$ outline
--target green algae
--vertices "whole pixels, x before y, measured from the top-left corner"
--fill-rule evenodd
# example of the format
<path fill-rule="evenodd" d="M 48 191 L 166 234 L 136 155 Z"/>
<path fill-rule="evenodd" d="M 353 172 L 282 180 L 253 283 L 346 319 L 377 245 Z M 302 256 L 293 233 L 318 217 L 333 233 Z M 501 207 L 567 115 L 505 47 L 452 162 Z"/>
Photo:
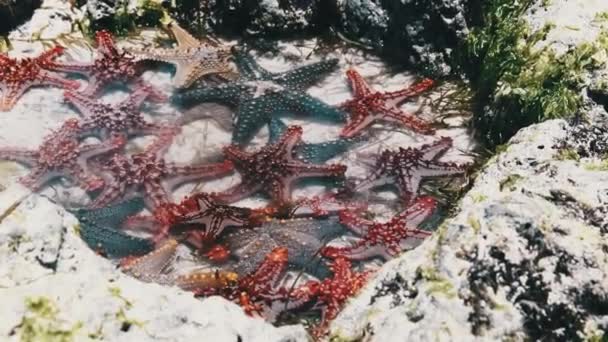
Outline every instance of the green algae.
<path fill-rule="evenodd" d="M 450 299 L 456 297 L 456 293 L 454 291 L 454 287 L 448 280 L 441 276 L 436 268 L 432 267 L 419 267 L 416 271 L 417 277 L 425 280 L 429 283 L 426 292 L 428 294 L 441 294 Z"/>
<path fill-rule="evenodd" d="M 514 190 L 514 187 L 517 182 L 523 179 L 523 177 L 517 174 L 511 174 L 504 179 L 499 182 L 499 188 L 501 192 L 505 189 L 512 191 Z"/>
<path fill-rule="evenodd" d="M 25 299 L 25 304 L 27 312 L 18 327 L 20 332 L 20 342 L 67 342 L 76 341 L 75 335 L 83 326 L 82 322 L 77 322 L 70 329 L 59 328 L 66 323 L 57 318 L 59 312 L 52 300 L 45 297 L 29 297 Z"/>
<path fill-rule="evenodd" d="M 579 161 L 580 157 L 578 153 L 575 149 L 571 148 L 565 148 L 558 150 L 558 151 L 555 158 L 562 161 L 569 160 Z"/>
<path fill-rule="evenodd" d="M 482 5 L 483 20 L 481 25 L 473 29 L 462 45 L 460 63 L 463 70 L 470 80 L 475 92 L 475 111 L 473 122 L 480 140 L 488 146 L 495 146 L 506 141 L 520 129 L 531 124 L 554 118 L 568 118 L 581 113 L 583 102 L 581 91 L 586 72 L 603 66 L 597 60 L 597 54 L 608 49 L 608 34 L 601 34 L 595 42 L 580 44 L 559 55 L 549 46 L 540 47 L 538 43 L 544 40 L 553 26 L 548 25 L 534 32 L 523 17 L 526 12 L 535 1 L 489 0 Z"/>

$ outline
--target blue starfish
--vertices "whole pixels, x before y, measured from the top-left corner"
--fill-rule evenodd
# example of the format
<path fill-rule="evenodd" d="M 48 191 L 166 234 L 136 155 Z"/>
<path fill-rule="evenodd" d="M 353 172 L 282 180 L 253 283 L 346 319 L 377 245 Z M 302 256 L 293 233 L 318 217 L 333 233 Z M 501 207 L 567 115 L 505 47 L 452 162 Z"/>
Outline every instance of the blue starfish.
<path fill-rule="evenodd" d="M 259 227 L 248 229 L 242 229 L 234 231 L 224 237 L 221 242 L 226 244 L 237 260 L 234 266 L 234 271 L 239 274 L 248 274 L 254 270 L 274 248 L 283 247 L 287 248 L 289 252 L 289 267 L 298 270 L 303 270 L 316 276 L 322 277 L 329 274 L 324 262 L 320 262 L 319 251 L 325 244 L 347 232 L 336 217 L 331 217 L 326 219 L 319 220 L 307 218 L 303 219 L 279 220 L 272 220 L 264 223 Z"/>
<path fill-rule="evenodd" d="M 322 164 L 338 155 L 347 151 L 353 145 L 358 142 L 363 140 L 360 138 L 342 138 L 340 139 L 319 143 L 299 143 L 294 149 L 295 155 L 300 159 L 305 162 L 317 164 Z M 269 143 L 274 143 L 284 134 L 287 129 L 287 125 L 283 123 L 280 119 L 272 118 L 269 125 Z"/>
<path fill-rule="evenodd" d="M 111 258 L 119 258 L 132 255 L 141 255 L 150 252 L 154 247 L 153 242 L 148 239 L 136 237 L 125 233 L 119 230 L 118 226 L 129 216 L 136 214 L 144 208 L 144 201 L 140 198 L 136 198 L 116 204 L 111 206 L 98 209 L 79 209 L 70 211 L 80 220 L 80 234 L 84 241 L 93 249 Z"/>
<path fill-rule="evenodd" d="M 174 95 L 173 102 L 182 105 L 188 105 L 203 102 L 217 102 L 237 107 L 234 117 L 233 143 L 242 145 L 247 143 L 263 125 L 268 123 L 271 118 L 278 115 L 291 114 L 305 114 L 312 117 L 337 122 L 344 122 L 347 116 L 344 112 L 325 103 L 305 93 L 304 89 L 315 83 L 322 77 L 337 66 L 337 59 L 332 59 L 307 65 L 282 73 L 272 73 L 262 68 L 246 52 L 235 52 L 235 60 L 242 75 L 238 80 L 213 87 L 202 88 L 190 90 Z"/>

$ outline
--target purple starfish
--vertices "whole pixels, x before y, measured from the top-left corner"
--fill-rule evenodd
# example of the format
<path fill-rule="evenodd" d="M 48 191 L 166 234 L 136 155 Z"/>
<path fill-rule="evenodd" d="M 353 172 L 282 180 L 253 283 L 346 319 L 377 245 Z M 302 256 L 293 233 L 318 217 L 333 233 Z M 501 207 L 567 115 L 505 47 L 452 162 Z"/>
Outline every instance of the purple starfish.
<path fill-rule="evenodd" d="M 357 186 L 357 190 L 366 190 L 372 187 L 383 185 L 391 182 L 395 182 L 400 191 L 401 198 L 407 206 L 411 204 L 412 200 L 417 196 L 420 184 L 424 178 L 446 176 L 464 173 L 469 164 L 459 164 L 452 162 L 442 162 L 437 160 L 452 146 L 452 139 L 448 137 L 443 137 L 438 140 L 430 144 L 426 144 L 416 148 L 400 148 L 396 151 L 384 150 L 376 160 L 372 174 Z"/>
<path fill-rule="evenodd" d="M 140 86 L 127 99 L 115 105 L 112 105 L 99 101 L 92 100 L 90 95 L 73 91 L 67 91 L 64 93 L 65 99 L 77 108 L 85 117 L 82 127 L 83 131 L 100 137 L 105 138 L 113 134 L 120 134 L 128 136 L 157 134 L 162 131 L 163 126 L 146 122 L 140 110 L 141 105 L 146 99 L 150 98 L 157 102 L 163 101 L 168 98 L 150 86 Z"/>
<path fill-rule="evenodd" d="M 73 63 L 67 64 L 53 63 L 45 67 L 50 70 L 83 74 L 89 78 L 89 82 L 83 93 L 89 95 L 95 95 L 99 93 L 105 85 L 114 82 L 118 82 L 129 85 L 141 85 L 143 82 L 139 77 L 142 72 L 134 56 L 124 51 L 119 51 L 116 47 L 112 35 L 107 31 L 103 30 L 96 33 L 96 38 L 98 57 L 91 63 Z"/>
<path fill-rule="evenodd" d="M 96 208 L 103 207 L 119 199 L 132 197 L 139 191 L 143 191 L 145 201 L 148 208 L 152 211 L 157 207 L 163 204 L 172 202 L 170 192 L 183 183 L 224 174 L 233 169 L 233 165 L 229 160 L 221 163 L 205 165 L 183 165 L 167 162 L 162 158 L 171 144 L 175 135 L 181 130 L 177 127 L 169 127 L 160 134 L 157 140 L 143 151 L 128 157 L 121 154 L 115 154 L 104 164 L 100 166 L 102 176 L 107 185 L 90 206 Z"/>
<path fill-rule="evenodd" d="M 422 196 L 417 199 L 414 204 L 385 223 L 378 223 L 361 218 L 355 212 L 345 211 L 340 214 L 340 221 L 355 233 L 362 237 L 351 246 L 345 247 L 327 246 L 322 251 L 322 255 L 332 258 L 345 257 L 350 260 L 363 260 L 378 256 L 388 260 L 394 257 L 404 250 L 412 245 L 413 240 L 419 240 L 431 235 L 430 232 L 415 228 L 432 214 L 436 207 L 436 202 L 432 197 Z"/>
<path fill-rule="evenodd" d="M 37 150 L 28 150 L 16 148 L 8 148 L 0 149 L 0 159 L 16 161 L 32 168 L 30 174 L 20 179 L 21 183 L 35 191 L 54 178 L 64 176 L 71 178 L 81 187 L 88 191 L 98 190 L 105 184 L 101 177 L 93 175 L 87 161 L 95 156 L 118 150 L 123 147 L 126 142 L 123 137 L 116 137 L 99 144 L 81 145 L 78 139 L 81 132 L 81 127 L 77 119 L 69 119 L 57 130 L 47 136 Z"/>
<path fill-rule="evenodd" d="M 241 183 L 215 196 L 220 200 L 226 202 L 235 202 L 259 191 L 264 191 L 270 195 L 275 204 L 282 206 L 290 202 L 292 185 L 296 180 L 307 177 L 342 177 L 346 170 L 346 166 L 340 164 L 320 165 L 303 162 L 294 157 L 293 148 L 301 142 L 302 128 L 298 126 L 290 126 L 277 142 L 265 146 L 255 153 L 246 153 L 235 145 L 228 146 L 224 150 L 225 155 L 230 159 L 234 160 L 242 175 Z"/>

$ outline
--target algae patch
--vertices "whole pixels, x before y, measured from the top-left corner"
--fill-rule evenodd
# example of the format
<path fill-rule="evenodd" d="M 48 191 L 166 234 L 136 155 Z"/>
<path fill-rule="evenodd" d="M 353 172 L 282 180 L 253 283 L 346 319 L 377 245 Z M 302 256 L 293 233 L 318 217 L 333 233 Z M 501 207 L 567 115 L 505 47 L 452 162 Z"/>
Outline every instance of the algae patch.
<path fill-rule="evenodd" d="M 78 322 L 68 328 L 63 328 L 69 324 L 57 318 L 59 312 L 54 303 L 49 299 L 45 297 L 28 297 L 25 301 L 25 305 L 27 311 L 19 325 L 14 329 L 19 331 L 20 341 L 25 342 L 66 342 L 75 341 L 75 335 L 82 327 L 82 322 Z"/>

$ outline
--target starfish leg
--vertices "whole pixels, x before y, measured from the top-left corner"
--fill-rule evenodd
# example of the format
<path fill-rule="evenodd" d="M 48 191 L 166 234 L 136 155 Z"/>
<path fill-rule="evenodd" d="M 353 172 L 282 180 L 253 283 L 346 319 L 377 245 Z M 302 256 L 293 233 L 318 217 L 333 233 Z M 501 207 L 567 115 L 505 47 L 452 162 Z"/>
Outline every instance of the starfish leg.
<path fill-rule="evenodd" d="M 20 183 L 29 188 L 33 191 L 39 190 L 44 184 L 57 177 L 60 176 L 58 173 L 50 172 L 42 168 L 34 167 L 30 172 L 30 173 L 19 179 Z"/>
<path fill-rule="evenodd" d="M 252 194 L 258 192 L 262 188 L 262 184 L 258 184 L 240 183 L 226 190 L 219 193 L 215 193 L 214 197 L 221 202 L 228 203 L 232 203 L 238 201 L 247 197 Z"/>
<path fill-rule="evenodd" d="M 359 217 L 356 213 L 348 211 L 343 211 L 339 213 L 340 222 L 348 227 L 352 231 L 357 234 L 362 236 L 367 234 L 370 227 L 374 225 L 374 222 Z"/>
<path fill-rule="evenodd" d="M 106 206 L 119 199 L 121 195 L 125 192 L 126 185 L 121 182 L 110 182 L 104 179 L 105 186 L 103 190 L 92 202 L 89 207 L 92 208 L 101 208 Z"/>
<path fill-rule="evenodd" d="M 410 174 L 409 172 L 400 172 L 398 176 L 395 178 L 396 184 L 399 189 L 401 198 L 405 205 L 409 205 L 414 199 L 417 195 L 422 177 L 418 172 L 415 171 Z"/>
<path fill-rule="evenodd" d="M 13 149 L 9 148 L 2 148 L 0 151 L 0 160 L 6 160 L 18 162 L 26 165 L 30 167 L 36 165 L 39 156 L 38 152 L 26 150 L 14 148 Z"/>
<path fill-rule="evenodd" d="M 373 124 L 373 122 L 377 119 L 377 115 L 371 113 L 367 113 L 366 109 L 360 108 L 362 109 L 352 109 L 350 112 L 350 117 L 347 123 L 343 128 L 340 134 L 341 137 L 348 138 L 352 137 L 358 134 L 364 130 L 364 129 Z"/>
<path fill-rule="evenodd" d="M 165 182 L 169 190 L 181 184 L 204 178 L 219 176 L 225 174 L 233 169 L 233 163 L 229 161 L 226 161 L 222 163 L 188 166 L 180 166 L 173 164 L 167 164 L 167 172 L 172 176 L 171 179 Z"/>
<path fill-rule="evenodd" d="M 384 115 L 385 120 L 394 122 L 399 123 L 406 127 L 411 129 L 416 132 L 423 134 L 433 134 L 435 131 L 427 121 L 420 119 L 413 115 L 408 114 L 399 110 L 394 107 L 381 106 L 380 109 Z"/>
<path fill-rule="evenodd" d="M 11 110 L 19 99 L 25 92 L 31 84 L 7 83 L 2 89 L 2 96 L 0 102 L 0 111 L 7 111 Z"/>
<path fill-rule="evenodd" d="M 301 114 L 306 114 L 311 117 L 323 120 L 328 120 L 334 122 L 346 122 L 346 114 L 338 108 L 329 105 L 305 93 L 300 93 L 293 91 L 286 91 L 281 94 L 288 105 L 289 109 Z"/>
<path fill-rule="evenodd" d="M 429 144 L 422 145 L 419 149 L 423 154 L 423 159 L 428 160 L 436 159 L 437 158 L 444 153 L 450 148 L 452 147 L 452 139 L 449 137 L 441 137 L 441 138 Z"/>
<path fill-rule="evenodd" d="M 430 88 L 434 85 L 434 81 L 430 79 L 423 79 L 423 80 L 408 87 L 404 89 L 398 91 L 388 92 L 384 94 L 384 97 L 389 100 L 391 105 L 396 106 L 405 99 L 419 95 L 424 92 Z"/>
<path fill-rule="evenodd" d="M 350 68 L 346 73 L 347 77 L 349 81 L 349 84 L 354 93 L 355 97 L 363 97 L 370 94 L 374 91 L 368 84 L 365 80 L 354 68 Z"/>
<path fill-rule="evenodd" d="M 267 123 L 269 114 L 268 110 L 264 101 L 257 101 L 253 99 L 241 104 L 239 108 L 241 115 L 238 116 L 234 125 L 234 129 L 232 137 L 232 142 L 236 144 L 243 145 L 250 141 L 263 125 Z"/>
<path fill-rule="evenodd" d="M 235 51 L 235 61 L 241 72 L 245 77 L 252 78 L 270 78 L 275 75 L 262 68 L 247 52 L 241 51 Z"/>
<path fill-rule="evenodd" d="M 306 88 L 314 84 L 324 77 L 330 72 L 336 69 L 338 63 L 338 59 L 330 59 L 323 61 L 314 63 L 296 68 L 278 75 L 273 78 L 274 81 L 292 87 L 299 89 Z"/>
<path fill-rule="evenodd" d="M 327 246 L 322 249 L 322 255 L 328 258 L 334 259 L 339 257 L 343 257 L 349 260 L 357 261 L 370 259 L 379 256 L 387 260 L 391 260 L 394 256 L 389 253 L 386 248 L 380 245 L 375 245 L 371 246 L 366 243 L 365 240 L 361 239 L 355 245 L 346 247 L 341 247 Z"/>
<path fill-rule="evenodd" d="M 77 89 L 81 86 L 77 81 L 73 80 L 68 80 L 61 77 L 51 72 L 41 71 L 40 78 L 41 76 L 40 84 L 54 86 L 67 89 Z"/>
<path fill-rule="evenodd" d="M 323 177 L 327 176 L 336 177 L 343 177 L 346 170 L 346 166 L 341 164 L 318 165 L 314 164 L 306 164 L 298 162 L 291 162 L 286 165 L 288 169 L 297 175 L 299 174 L 304 177 Z"/>
<path fill-rule="evenodd" d="M 95 108 L 99 108 L 104 111 L 109 112 L 111 109 L 110 105 L 102 104 L 93 100 L 92 100 L 91 96 L 87 95 L 83 92 L 78 92 L 69 90 L 64 92 L 64 98 L 69 102 L 81 113 L 89 113 L 94 112 Z"/>
<path fill-rule="evenodd" d="M 146 203 L 149 208 L 153 209 L 163 204 L 171 202 L 171 196 L 163 186 L 158 182 L 144 182 L 144 189 L 146 196 Z"/>

